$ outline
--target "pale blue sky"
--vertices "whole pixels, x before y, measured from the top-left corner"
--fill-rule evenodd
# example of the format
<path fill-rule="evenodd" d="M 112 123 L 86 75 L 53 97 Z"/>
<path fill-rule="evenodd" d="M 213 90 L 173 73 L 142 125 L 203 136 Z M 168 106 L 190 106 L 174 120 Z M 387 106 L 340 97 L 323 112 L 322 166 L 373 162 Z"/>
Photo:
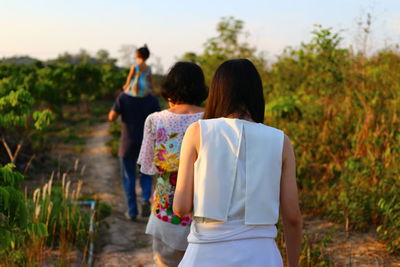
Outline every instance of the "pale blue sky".
<path fill-rule="evenodd" d="M 262 0 L 185 0 L 155 0 L 151 1 L 121 0 L 0 0 L 0 57 L 16 55 L 28 55 L 42 59 L 53 58 L 65 51 L 75 53 L 83 48 L 94 54 L 98 50 L 103 48 L 109 51 L 113 57 L 119 57 L 118 50 L 122 44 L 140 45 L 147 43 L 152 53 L 160 57 L 166 70 L 174 62 L 175 58 L 187 51 L 201 52 L 203 42 L 216 34 L 215 27 L 222 16 L 232 16 L 245 22 L 245 27 L 250 33 L 249 42 L 268 55 L 272 59 L 287 46 L 298 46 L 301 41 L 308 41 L 314 24 L 321 24 L 325 27 L 332 27 L 336 30 L 344 29 L 345 45 L 354 44 L 357 30 L 356 19 L 370 11 L 373 16 L 373 40 L 370 47 L 378 48 L 388 44 L 400 44 L 400 0 L 282 0 L 278 1 Z"/>

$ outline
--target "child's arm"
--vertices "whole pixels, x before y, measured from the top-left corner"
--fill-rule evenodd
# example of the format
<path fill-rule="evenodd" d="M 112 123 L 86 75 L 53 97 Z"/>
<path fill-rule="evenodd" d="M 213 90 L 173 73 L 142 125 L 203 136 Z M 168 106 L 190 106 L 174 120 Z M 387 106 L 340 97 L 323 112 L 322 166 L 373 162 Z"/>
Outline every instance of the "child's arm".
<path fill-rule="evenodd" d="M 126 83 L 123 85 L 123 89 L 126 89 L 129 85 L 132 78 L 135 74 L 135 66 L 136 65 L 132 64 L 130 70 L 130 71 L 127 78 Z"/>

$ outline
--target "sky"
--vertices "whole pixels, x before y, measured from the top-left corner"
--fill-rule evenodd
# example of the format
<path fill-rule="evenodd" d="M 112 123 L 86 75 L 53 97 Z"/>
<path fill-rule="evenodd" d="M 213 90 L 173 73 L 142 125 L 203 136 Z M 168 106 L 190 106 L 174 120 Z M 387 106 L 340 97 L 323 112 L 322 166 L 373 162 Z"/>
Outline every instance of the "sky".
<path fill-rule="evenodd" d="M 149 63 L 155 62 L 157 56 L 166 70 L 184 53 L 190 51 L 201 53 L 206 40 L 216 35 L 216 26 L 222 17 L 232 16 L 245 22 L 245 30 L 249 32 L 248 42 L 259 50 L 265 52 L 268 59 L 272 60 L 288 46 L 297 47 L 303 42 L 310 41 L 314 24 L 320 24 L 324 27 L 331 27 L 336 31 L 343 30 L 344 46 L 356 45 L 357 21 L 366 17 L 367 12 L 372 14 L 372 31 L 370 49 L 377 49 L 390 45 L 400 44 L 400 0 L 282 0 L 278 1 L 266 0 L 156 0 L 150 1 L 122 0 L 0 0 L 0 58 L 18 55 L 27 55 L 44 60 L 55 57 L 64 52 L 77 53 L 82 47 L 94 55 L 100 49 L 107 49 L 114 58 L 120 57 L 118 50 L 124 43 L 140 46 L 146 43 L 152 53 Z"/>

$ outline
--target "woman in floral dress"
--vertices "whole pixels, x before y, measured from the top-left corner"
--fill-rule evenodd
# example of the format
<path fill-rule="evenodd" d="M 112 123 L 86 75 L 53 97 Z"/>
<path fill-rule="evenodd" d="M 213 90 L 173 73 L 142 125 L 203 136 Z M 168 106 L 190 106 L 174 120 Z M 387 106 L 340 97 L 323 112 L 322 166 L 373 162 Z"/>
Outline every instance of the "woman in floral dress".
<path fill-rule="evenodd" d="M 153 247 L 154 259 L 157 266 L 178 266 L 183 256 L 187 246 L 187 237 L 189 232 L 191 220 L 189 216 L 179 217 L 173 213 L 172 207 L 178 171 L 180 149 L 183 136 L 188 126 L 203 117 L 203 108 L 198 106 L 207 98 L 208 93 L 201 68 L 197 64 L 186 62 L 178 62 L 172 68 L 166 78 L 162 87 L 162 96 L 168 101 L 170 108 L 166 110 L 149 115 L 145 123 L 143 140 L 138 162 L 141 166 L 140 171 L 146 174 L 153 175 L 156 179 L 156 183 L 152 206 L 152 211 L 145 232 L 153 236 Z"/>

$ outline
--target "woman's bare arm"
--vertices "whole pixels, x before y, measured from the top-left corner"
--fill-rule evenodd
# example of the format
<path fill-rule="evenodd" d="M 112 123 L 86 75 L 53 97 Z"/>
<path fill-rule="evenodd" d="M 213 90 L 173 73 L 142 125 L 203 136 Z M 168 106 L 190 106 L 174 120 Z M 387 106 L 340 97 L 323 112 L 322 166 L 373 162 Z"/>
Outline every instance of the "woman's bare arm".
<path fill-rule="evenodd" d="M 135 65 L 133 64 L 130 69 L 129 73 L 127 77 L 126 83 L 124 84 L 123 89 L 126 89 L 129 85 L 131 80 L 134 75 L 135 71 Z"/>
<path fill-rule="evenodd" d="M 297 267 L 299 262 L 302 234 L 302 220 L 299 206 L 298 195 L 298 191 L 296 181 L 296 169 L 294 152 L 289 139 L 285 134 L 283 152 L 282 158 L 283 158 L 281 181 L 280 188 L 280 206 L 283 224 L 284 236 L 285 236 L 288 265 L 290 267 Z"/>
<path fill-rule="evenodd" d="M 173 212 L 180 217 L 182 217 L 191 213 L 193 208 L 193 198 L 194 176 L 194 164 L 197 158 L 199 145 L 200 141 L 200 129 L 198 122 L 197 122 L 190 125 L 187 130 L 185 134 L 182 142 L 178 174 L 177 183 L 174 197 L 173 206 Z"/>

